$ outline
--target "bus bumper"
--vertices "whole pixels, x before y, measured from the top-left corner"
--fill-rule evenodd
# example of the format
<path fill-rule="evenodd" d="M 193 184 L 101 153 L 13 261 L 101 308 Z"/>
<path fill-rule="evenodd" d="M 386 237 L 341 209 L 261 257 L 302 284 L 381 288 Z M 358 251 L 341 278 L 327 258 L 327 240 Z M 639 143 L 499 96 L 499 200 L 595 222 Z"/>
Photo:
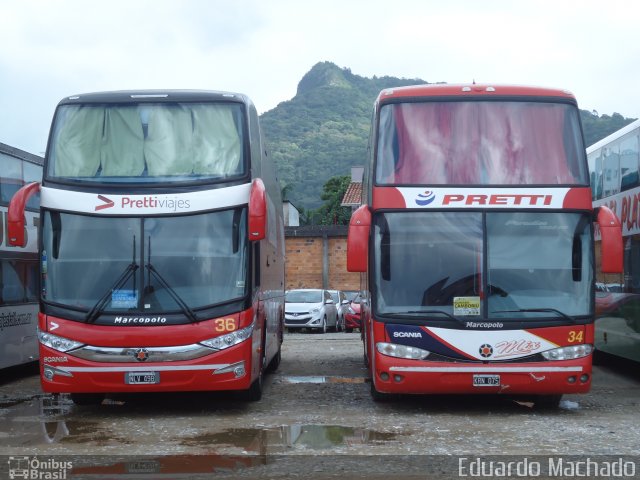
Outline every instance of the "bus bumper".
<path fill-rule="evenodd" d="M 258 366 L 260 355 L 256 350 L 253 339 L 249 338 L 238 345 L 189 361 L 155 362 L 101 363 L 89 361 L 76 357 L 69 353 L 62 353 L 40 344 L 40 360 L 41 380 L 43 391 L 50 393 L 124 393 L 155 392 L 247 390 L 260 371 Z"/>
<path fill-rule="evenodd" d="M 381 393 L 404 394 L 494 394 L 517 395 L 550 395 L 580 393 L 587 393 L 591 386 L 592 369 L 591 356 L 578 359 L 552 362 L 477 364 L 404 360 L 375 353 L 374 383 L 375 389 Z"/>

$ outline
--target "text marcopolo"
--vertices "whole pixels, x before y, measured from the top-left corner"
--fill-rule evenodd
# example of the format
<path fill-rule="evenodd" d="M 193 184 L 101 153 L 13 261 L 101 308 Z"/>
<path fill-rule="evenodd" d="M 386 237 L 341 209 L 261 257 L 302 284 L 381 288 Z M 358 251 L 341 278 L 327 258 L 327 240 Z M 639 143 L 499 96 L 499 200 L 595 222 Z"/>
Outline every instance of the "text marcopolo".
<path fill-rule="evenodd" d="M 166 317 L 124 317 L 116 316 L 114 320 L 114 324 L 135 324 L 139 325 L 158 324 L 163 324 L 167 322 Z"/>

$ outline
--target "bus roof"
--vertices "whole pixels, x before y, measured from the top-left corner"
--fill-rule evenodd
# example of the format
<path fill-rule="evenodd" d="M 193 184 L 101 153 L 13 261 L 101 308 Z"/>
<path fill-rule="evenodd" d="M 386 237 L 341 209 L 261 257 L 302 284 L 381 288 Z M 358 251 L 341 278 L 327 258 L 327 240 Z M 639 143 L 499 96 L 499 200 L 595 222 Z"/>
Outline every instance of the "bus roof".
<path fill-rule="evenodd" d="M 115 91 L 88 93 L 73 95 L 63 98 L 58 105 L 62 105 L 92 103 L 108 103 L 173 102 L 232 101 L 250 104 L 251 102 L 246 95 L 239 93 L 218 91 L 196 90 L 123 90 L 121 91 Z"/>
<path fill-rule="evenodd" d="M 587 155 L 594 151 L 606 145 L 632 131 L 636 129 L 640 128 L 640 118 L 612 133 L 606 137 L 593 144 L 586 149 Z"/>
<path fill-rule="evenodd" d="M 468 96 L 479 97 L 507 96 L 546 97 L 557 97 L 570 100 L 575 102 L 575 98 L 573 94 L 566 90 L 542 87 L 509 85 L 477 84 L 425 84 L 386 89 L 381 91 L 377 99 L 377 103 L 391 99 L 397 98 L 416 97 L 464 97 Z"/>
<path fill-rule="evenodd" d="M 0 142 L 0 153 L 2 153 L 31 163 L 42 166 L 44 161 L 43 157 L 33 154 L 5 144 Z"/>

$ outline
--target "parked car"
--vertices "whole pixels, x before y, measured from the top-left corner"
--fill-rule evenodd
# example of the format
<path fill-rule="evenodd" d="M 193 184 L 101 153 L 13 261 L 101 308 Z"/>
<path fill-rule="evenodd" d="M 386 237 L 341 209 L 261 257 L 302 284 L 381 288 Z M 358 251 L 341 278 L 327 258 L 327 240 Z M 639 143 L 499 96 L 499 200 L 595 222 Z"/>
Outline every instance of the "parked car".
<path fill-rule="evenodd" d="M 346 296 L 344 292 L 339 290 L 328 290 L 337 308 L 338 316 L 338 320 L 337 324 L 336 331 L 340 331 L 344 330 L 345 326 L 345 314 L 347 313 L 348 309 L 350 303 Z"/>
<path fill-rule="evenodd" d="M 349 304 L 347 311 L 345 314 L 345 331 L 350 334 L 356 328 L 361 329 L 361 295 L 358 293 Z"/>
<path fill-rule="evenodd" d="M 349 302 L 349 303 L 353 301 L 360 293 L 359 291 L 355 290 L 344 290 L 343 293 L 345 294 L 346 298 Z"/>
<path fill-rule="evenodd" d="M 290 331 L 296 329 L 313 329 L 325 333 L 330 328 L 336 329 L 338 322 L 338 313 L 336 305 L 330 294 L 327 290 L 319 289 L 298 289 L 286 291 L 285 302 L 285 327 Z"/>

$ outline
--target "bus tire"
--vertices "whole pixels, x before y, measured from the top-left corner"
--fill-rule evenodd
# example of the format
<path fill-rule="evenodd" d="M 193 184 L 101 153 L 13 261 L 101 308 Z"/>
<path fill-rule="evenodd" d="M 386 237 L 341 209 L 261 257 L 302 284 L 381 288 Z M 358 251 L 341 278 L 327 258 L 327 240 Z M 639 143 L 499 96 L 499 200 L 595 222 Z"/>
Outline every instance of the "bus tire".
<path fill-rule="evenodd" d="M 606 362 L 606 356 L 607 354 L 600 350 L 596 348 L 593 352 L 592 357 L 592 364 L 596 366 L 605 364 Z"/>
<path fill-rule="evenodd" d="M 250 386 L 249 389 L 244 392 L 243 398 L 247 401 L 251 402 L 255 402 L 261 400 L 263 392 L 263 387 L 265 371 L 265 360 L 264 345 L 263 347 L 263 352 L 261 360 L 260 370 L 258 376 Z"/>
<path fill-rule="evenodd" d="M 98 405 L 102 403 L 105 398 L 105 394 L 99 393 L 71 393 L 70 396 L 71 400 L 77 405 L 81 406 Z"/>
<path fill-rule="evenodd" d="M 557 395 L 541 395 L 535 398 L 534 403 L 535 408 L 542 410 L 547 410 L 558 409 L 559 405 L 562 398 L 562 393 Z"/>
<path fill-rule="evenodd" d="M 262 397 L 263 389 L 263 373 L 261 372 L 257 379 L 252 383 L 249 389 L 245 391 L 243 397 L 245 401 L 253 402 L 260 401 Z"/>
<path fill-rule="evenodd" d="M 267 372 L 270 373 L 275 372 L 279 366 L 281 362 L 281 349 L 279 348 L 276 354 L 272 359 L 269 364 L 267 368 Z"/>
<path fill-rule="evenodd" d="M 376 389 L 374 380 L 372 377 L 370 385 L 371 389 L 371 396 L 374 402 L 379 403 L 383 403 L 388 401 L 392 399 L 393 395 L 391 394 L 381 392 Z"/>
<path fill-rule="evenodd" d="M 347 333 L 351 333 L 353 332 L 353 328 L 347 327 L 343 330 Z"/>

